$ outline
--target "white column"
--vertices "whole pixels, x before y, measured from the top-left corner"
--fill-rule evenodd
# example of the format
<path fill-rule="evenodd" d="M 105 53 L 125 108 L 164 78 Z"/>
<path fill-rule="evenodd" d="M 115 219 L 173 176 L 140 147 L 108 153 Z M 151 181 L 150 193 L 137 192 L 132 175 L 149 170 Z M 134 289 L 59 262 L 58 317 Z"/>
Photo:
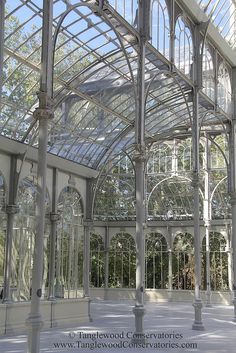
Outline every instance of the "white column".
<path fill-rule="evenodd" d="M 234 192 L 235 193 L 231 193 L 231 197 L 232 215 L 232 241 L 233 257 L 232 255 L 233 261 L 233 296 L 234 314 L 233 321 L 236 322 L 236 193 Z"/>
<path fill-rule="evenodd" d="M 145 274 L 145 236 L 144 232 L 145 218 L 145 162 L 146 158 L 145 143 L 145 49 L 149 34 L 150 16 L 150 1 L 139 0 L 138 16 L 139 48 L 139 57 L 137 79 L 137 97 L 136 108 L 135 133 L 135 153 L 134 157 L 135 167 L 136 204 L 136 301 L 133 310 L 135 317 L 135 332 L 140 338 L 143 333 L 143 318 L 145 313 L 144 302 Z M 139 339 L 139 340 L 143 341 L 143 339 Z"/>
<path fill-rule="evenodd" d="M 209 140 L 206 135 L 205 138 L 205 142 L 204 165 L 204 202 L 203 206 L 204 222 L 205 228 L 206 250 L 206 306 L 209 307 L 211 306 L 211 295 L 210 274 L 210 249 L 209 245 L 210 241 L 210 227 L 211 223 L 210 222 L 211 216 L 210 193 L 209 181 L 210 159 L 210 144 Z"/>
<path fill-rule="evenodd" d="M 210 276 L 210 253 L 209 240 L 210 228 L 210 224 L 209 222 L 205 222 L 206 246 L 206 306 L 209 307 L 211 306 L 211 293 Z"/>
<path fill-rule="evenodd" d="M 90 297 L 90 233 L 92 225 L 93 225 L 91 220 L 85 220 L 84 223 L 84 252 L 83 271 L 83 276 L 84 296 L 86 297 Z"/>
<path fill-rule="evenodd" d="M 109 285 L 109 230 L 108 226 L 106 226 L 105 235 L 104 250 L 105 254 L 104 255 L 104 267 L 105 277 L 104 282 L 105 280 L 104 286 L 105 284 L 105 290 L 108 289 Z"/>
<path fill-rule="evenodd" d="M 202 322 L 202 303 L 200 295 L 201 277 L 201 254 L 200 231 L 200 221 L 199 198 L 199 175 L 200 171 L 199 156 L 199 137 L 200 139 L 199 131 L 200 133 L 199 124 L 199 91 L 201 84 L 202 79 L 201 78 L 202 73 L 201 70 L 202 65 L 200 51 L 200 30 L 196 25 L 195 32 L 195 38 L 194 47 L 195 56 L 194 65 L 194 77 L 193 100 L 193 110 L 192 135 L 193 157 L 193 170 L 192 183 L 194 194 L 194 247 L 195 269 L 195 296 L 193 305 L 194 307 L 194 321 L 191 329 L 198 330 L 205 330 Z"/>
<path fill-rule="evenodd" d="M 172 285 L 173 287 L 172 280 L 173 275 L 172 270 L 172 250 L 170 247 L 168 250 L 168 290 L 171 291 L 172 291 Z"/>
<path fill-rule="evenodd" d="M 49 276 L 48 295 L 48 299 L 51 300 L 55 300 L 55 289 L 56 267 L 56 254 L 57 232 L 57 224 L 60 218 L 59 214 L 57 212 L 57 208 L 58 186 L 58 171 L 55 167 L 53 170 L 52 187 L 52 211 L 50 214 L 51 228 L 49 245 L 50 243 L 49 264 Z"/>
<path fill-rule="evenodd" d="M 43 322 L 40 310 L 40 300 L 42 293 L 43 260 L 44 256 L 44 238 L 45 216 L 45 206 L 46 184 L 46 172 L 47 166 L 46 162 L 47 150 L 48 121 L 52 116 L 52 112 L 48 107 L 46 108 L 40 107 L 35 110 L 34 117 L 39 120 L 39 133 L 38 156 L 37 187 L 36 218 L 36 231 L 34 252 L 33 259 L 32 282 L 31 309 L 26 324 L 29 330 L 28 341 L 28 353 L 38 353 L 40 348 L 40 331 L 43 325 Z M 41 100 L 43 95 L 46 100 L 45 95 L 41 92 L 38 99 Z"/>
<path fill-rule="evenodd" d="M 231 235 L 232 249 L 233 271 L 233 298 L 234 312 L 233 321 L 236 322 L 236 85 L 235 87 L 236 81 L 236 70 L 233 68 L 233 86 L 232 84 L 233 90 L 233 119 L 231 124 L 230 139 L 230 178 L 230 191 L 231 201 L 232 223 L 232 230 Z"/>
<path fill-rule="evenodd" d="M 57 224 L 60 218 L 59 214 L 55 212 L 51 212 L 50 215 L 51 226 L 50 239 L 50 246 L 49 267 L 49 278 L 48 295 L 48 299 L 51 300 L 55 300 L 55 282 L 56 262 L 56 253 L 57 233 Z"/>
<path fill-rule="evenodd" d="M 38 122 L 38 157 L 37 182 L 36 219 L 36 231 L 34 252 L 33 259 L 32 282 L 32 291 L 30 312 L 26 322 L 28 329 L 28 342 L 27 353 L 39 353 L 40 349 L 40 332 L 43 325 L 43 321 L 40 309 L 40 303 L 42 292 L 43 258 L 44 260 L 44 239 L 45 217 L 46 182 L 48 134 L 48 121 L 53 118 L 52 101 L 52 31 L 53 9 L 53 0 L 43 0 L 43 19 L 42 42 L 41 75 L 40 86 L 40 90 L 38 94 L 39 102 L 39 106 L 34 113 L 34 117 Z"/>
<path fill-rule="evenodd" d="M 3 295 L 3 302 L 12 302 L 10 286 L 11 284 L 12 262 L 12 257 L 13 235 L 13 230 L 15 214 L 19 212 L 19 208 L 16 204 L 17 190 L 18 186 L 19 174 L 17 171 L 17 158 L 14 154 L 11 157 L 10 173 L 9 184 L 8 201 L 9 203 L 6 208 L 7 218 L 6 241 L 5 249 L 4 268 L 4 272 Z"/>
<path fill-rule="evenodd" d="M 227 221 L 226 225 L 227 233 L 227 249 L 228 267 L 228 279 L 229 289 L 232 293 L 233 289 L 233 268 L 232 251 L 231 234 L 231 229 L 230 231 L 231 226 Z"/>
<path fill-rule="evenodd" d="M 13 234 L 13 230 L 14 220 L 15 214 L 19 212 L 19 208 L 15 205 L 7 205 L 6 210 L 7 216 L 7 220 L 6 241 L 6 246 L 4 264 L 4 274 L 3 295 L 3 303 L 7 303 L 12 301 L 11 291 L 10 287 L 11 287 L 12 262 L 12 256 Z"/>
<path fill-rule="evenodd" d="M 2 108 L 2 95 L 3 77 L 3 71 L 4 53 L 4 37 L 5 19 L 5 6 L 6 0 L 1 0 L 0 3 L 0 44 L 1 42 L 0 49 L 0 112 Z"/>

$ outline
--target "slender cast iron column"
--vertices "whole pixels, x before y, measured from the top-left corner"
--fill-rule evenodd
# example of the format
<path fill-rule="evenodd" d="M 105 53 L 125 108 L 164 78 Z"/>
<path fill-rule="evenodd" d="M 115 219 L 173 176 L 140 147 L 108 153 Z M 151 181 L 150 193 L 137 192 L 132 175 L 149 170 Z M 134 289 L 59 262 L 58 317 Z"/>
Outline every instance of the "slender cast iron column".
<path fill-rule="evenodd" d="M 93 224 L 91 220 L 85 220 L 84 225 L 84 258 L 83 275 L 84 295 L 86 297 L 90 297 L 90 251 L 90 234 L 91 228 Z"/>
<path fill-rule="evenodd" d="M 231 201 L 232 223 L 232 231 L 231 235 L 232 249 L 233 271 L 233 298 L 234 312 L 233 321 L 236 322 L 236 85 L 236 70 L 233 68 L 233 86 L 232 84 L 233 90 L 233 117 L 231 125 L 230 136 L 230 191 Z"/>
<path fill-rule="evenodd" d="M 48 299 L 51 300 L 55 300 L 55 275 L 56 257 L 56 253 L 57 231 L 57 224 L 60 218 L 59 214 L 57 212 L 57 201 L 58 179 L 58 172 L 56 168 L 53 169 L 52 190 L 52 211 L 50 214 L 51 227 L 50 238 L 50 246 L 49 267 L 49 278 Z"/>
<path fill-rule="evenodd" d="M 201 277 L 201 254 L 200 231 L 200 220 L 199 197 L 199 174 L 200 170 L 199 157 L 199 146 L 200 140 L 199 117 L 199 90 L 201 86 L 202 82 L 202 54 L 200 51 L 201 46 L 200 35 L 200 29 L 197 25 L 195 28 L 195 35 L 194 50 L 195 54 L 193 66 L 193 75 L 194 80 L 193 97 L 193 111 L 192 134 L 193 162 L 193 172 L 192 183 L 194 195 L 194 247 L 195 269 L 195 299 L 193 304 L 195 313 L 194 322 L 191 329 L 198 330 L 205 330 L 202 322 L 202 303 L 200 295 Z"/>
<path fill-rule="evenodd" d="M 204 162 L 204 185 L 205 183 L 204 192 L 205 194 L 203 208 L 205 229 L 206 249 L 206 306 L 210 307 L 211 305 L 211 296 L 210 275 L 210 250 L 209 246 L 210 226 L 211 213 L 210 204 L 210 196 L 209 179 L 210 157 L 209 139 L 208 139 L 206 135 L 205 151 Z"/>
<path fill-rule="evenodd" d="M 172 250 L 170 247 L 168 250 L 168 289 L 171 293 L 172 291 L 172 285 L 173 287 L 172 278 L 173 274 L 172 269 Z"/>
<path fill-rule="evenodd" d="M 10 287 L 11 283 L 12 263 L 12 256 L 13 234 L 13 230 L 14 220 L 15 214 L 19 212 L 19 207 L 15 205 L 7 205 L 6 209 L 7 217 L 7 221 L 6 242 L 5 260 L 4 275 L 3 296 L 3 302 L 7 303 L 12 301 L 11 291 Z"/>
<path fill-rule="evenodd" d="M 145 237 L 144 233 L 145 217 L 145 163 L 146 159 L 145 142 L 145 50 L 146 44 L 149 34 L 150 2 L 146 0 L 139 0 L 138 17 L 139 45 L 139 55 L 137 81 L 137 96 L 135 128 L 135 142 L 136 142 L 134 159 L 135 165 L 136 206 L 136 302 L 133 310 L 135 317 L 135 323 L 136 337 L 142 337 L 143 331 L 143 318 L 145 313 L 144 302 L 145 274 Z"/>
<path fill-rule="evenodd" d="M 29 329 L 28 342 L 28 353 L 38 353 L 40 344 L 40 331 L 43 325 L 43 322 L 40 310 L 40 300 L 42 293 L 43 259 L 44 257 L 44 238 L 45 216 L 45 205 L 46 183 L 46 165 L 47 147 L 48 125 L 48 121 L 52 116 L 52 112 L 48 105 L 46 93 L 40 91 L 39 98 L 39 108 L 36 109 L 34 116 L 39 122 L 39 134 L 38 155 L 37 190 L 36 213 L 36 232 L 34 254 L 33 259 L 32 282 L 31 309 L 26 323 Z"/>
<path fill-rule="evenodd" d="M 232 293 L 233 289 L 233 268 L 232 251 L 231 234 L 231 225 L 230 225 L 227 220 L 226 226 L 227 234 L 227 249 L 228 267 L 228 277 L 229 289 Z"/>
<path fill-rule="evenodd" d="M 0 112 L 2 108 L 2 95 L 3 77 L 3 70 L 4 52 L 4 37 L 5 19 L 5 6 L 6 0 L 2 0 L 1 2 L 0 0 L 0 44 L 1 42 L 0 49 Z"/>
<path fill-rule="evenodd" d="M 6 240 L 6 244 L 4 264 L 4 273 L 3 296 L 3 302 L 7 303 L 12 301 L 10 287 L 11 283 L 12 263 L 12 256 L 13 234 L 13 230 L 15 214 L 19 212 L 19 208 L 16 204 L 17 187 L 18 185 L 19 175 L 17 171 L 17 156 L 13 155 L 11 157 L 10 175 L 8 201 L 9 203 L 6 208 L 7 218 Z"/>
<path fill-rule="evenodd" d="M 105 290 L 108 289 L 109 283 L 109 228 L 110 227 L 106 226 L 105 235 L 105 260 L 104 258 L 105 262 L 105 281 L 104 286 L 105 284 Z M 106 293 L 105 294 L 106 296 Z"/>
<path fill-rule="evenodd" d="M 36 220 L 36 233 L 33 259 L 32 282 L 31 309 L 26 323 L 29 331 L 28 336 L 28 353 L 38 353 L 40 349 L 40 331 L 43 325 L 42 316 L 40 310 L 40 301 L 42 293 L 43 260 L 44 258 L 44 239 L 45 217 L 46 182 L 47 160 L 48 128 L 49 120 L 53 119 L 52 100 L 52 30 L 53 8 L 53 0 L 43 0 L 43 20 L 42 43 L 41 74 L 40 87 L 40 91 L 38 94 L 39 102 L 39 106 L 34 113 L 34 117 L 38 122 L 38 157 L 37 180 Z"/>
<path fill-rule="evenodd" d="M 83 278 L 84 296 L 88 298 L 88 313 L 89 319 L 92 323 L 92 318 L 90 308 L 90 301 L 91 303 L 90 296 L 90 235 L 93 224 L 93 222 L 91 219 L 87 219 L 84 223 L 84 245 L 83 249 L 84 249 L 83 270 Z"/>
<path fill-rule="evenodd" d="M 206 305 L 207 307 L 211 307 L 211 293 L 210 276 L 210 253 L 209 242 L 210 226 L 210 222 L 205 221 L 205 226 L 206 244 Z"/>
<path fill-rule="evenodd" d="M 59 214 L 55 212 L 51 212 L 50 215 L 51 226 L 50 243 L 50 253 L 49 260 L 50 258 L 49 269 L 49 284 L 48 299 L 51 300 L 55 300 L 55 278 L 56 258 L 56 252 L 57 232 L 57 224 L 60 218 Z"/>
<path fill-rule="evenodd" d="M 234 314 L 233 321 L 236 322 L 236 192 L 232 192 L 231 194 L 231 198 L 232 216 L 232 239 L 233 257 L 233 296 Z M 234 133 L 235 135 L 236 131 L 236 129 Z M 233 148 L 236 148 L 236 144 L 235 147 Z"/>
<path fill-rule="evenodd" d="M 194 191 L 194 247 L 195 269 L 195 299 L 193 304 L 195 313 L 194 322 L 191 329 L 198 330 L 205 330 L 202 321 L 202 303 L 200 295 L 201 277 L 201 268 L 200 235 L 200 221 L 199 198 L 199 127 L 198 104 L 198 95 L 199 97 L 198 87 L 195 86 L 193 96 L 193 109 L 194 113 L 193 118 L 193 161 L 194 159 L 192 184 Z"/>

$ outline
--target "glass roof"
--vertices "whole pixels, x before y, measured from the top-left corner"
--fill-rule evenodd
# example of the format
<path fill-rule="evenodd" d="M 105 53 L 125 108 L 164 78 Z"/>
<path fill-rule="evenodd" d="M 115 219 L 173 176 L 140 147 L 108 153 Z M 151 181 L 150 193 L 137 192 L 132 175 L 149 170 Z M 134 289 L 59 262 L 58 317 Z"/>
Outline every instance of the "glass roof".
<path fill-rule="evenodd" d="M 103 17 L 94 12 L 94 6 L 85 1 L 53 0 L 53 18 L 54 34 L 61 20 L 61 24 L 55 43 L 53 88 L 54 109 L 55 113 L 49 129 L 48 152 L 67 159 L 96 169 L 112 154 L 131 147 L 134 143 L 134 129 L 136 110 L 136 90 L 138 61 L 136 29 L 130 30 L 128 21 L 133 24 L 136 9 L 133 1 L 132 9 L 125 9 L 125 19 L 121 19 L 122 12 L 120 8 L 120 16 L 112 7 L 118 2 L 110 1 Z M 39 90 L 42 28 L 42 0 L 6 0 L 4 56 L 0 128 L 1 135 L 36 147 L 38 143 L 37 134 L 38 126 L 33 117 L 33 113 L 38 104 L 37 94 Z M 146 66 L 145 81 L 149 91 L 147 97 L 145 130 L 147 142 L 154 142 L 159 136 L 172 134 L 176 128 L 191 128 L 192 106 L 192 83 L 182 75 L 168 72 L 168 62 L 159 54 L 155 48 L 148 44 L 146 52 Z M 203 96 L 200 100 L 200 114 L 205 124 L 219 122 L 214 113 L 206 115 L 207 110 L 214 107 Z M 63 22 L 60 17 L 66 11 Z M 133 16 L 127 16 L 130 10 Z"/>
<path fill-rule="evenodd" d="M 210 17 L 212 22 L 222 36 L 228 43 L 232 48 L 236 48 L 236 4 L 235 0 L 195 0 L 200 6 L 204 13 Z"/>

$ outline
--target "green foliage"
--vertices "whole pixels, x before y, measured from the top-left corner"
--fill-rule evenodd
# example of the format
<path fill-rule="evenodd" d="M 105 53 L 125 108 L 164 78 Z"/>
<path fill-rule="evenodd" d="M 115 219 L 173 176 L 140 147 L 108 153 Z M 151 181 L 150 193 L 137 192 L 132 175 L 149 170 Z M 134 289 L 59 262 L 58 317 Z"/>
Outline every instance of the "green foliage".
<path fill-rule="evenodd" d="M 105 258 L 104 247 L 102 237 L 95 234 L 91 234 L 90 239 L 90 282 L 93 287 L 104 287 L 104 264 Z"/>
<path fill-rule="evenodd" d="M 124 176 L 114 175 L 107 177 L 104 183 L 103 183 L 96 196 L 95 209 L 94 213 L 96 218 L 109 219 L 115 218 L 116 219 L 127 219 L 133 216 L 135 211 L 134 204 L 134 179 L 132 178 L 128 179 Z"/>
<path fill-rule="evenodd" d="M 189 289 L 189 290 L 194 288 L 194 267 L 193 244 L 193 238 L 190 234 L 186 233 L 184 234 L 177 234 L 174 241 L 173 246 L 172 267 L 173 265 L 173 288 L 176 289 Z"/>
<path fill-rule="evenodd" d="M 127 233 L 119 233 L 114 237 L 113 237 L 111 242 L 109 256 L 109 287 L 116 288 L 131 288 L 135 287 L 135 270 L 136 266 L 135 245 L 134 239 Z"/>
<path fill-rule="evenodd" d="M 165 238 L 160 234 L 156 233 L 152 233 L 147 237 L 146 242 L 146 288 L 160 288 L 164 289 L 168 287 L 168 257 L 167 244 Z"/>
<path fill-rule="evenodd" d="M 210 286 L 212 290 L 226 290 L 229 288 L 228 277 L 228 255 L 225 251 L 226 245 L 226 240 L 221 234 L 216 232 L 212 232 L 209 239 L 210 261 Z M 204 236 L 202 247 L 203 258 L 202 265 L 202 276 L 205 280 L 204 281 L 204 288 L 206 288 L 206 270 L 207 272 L 206 265 L 206 239 Z"/>

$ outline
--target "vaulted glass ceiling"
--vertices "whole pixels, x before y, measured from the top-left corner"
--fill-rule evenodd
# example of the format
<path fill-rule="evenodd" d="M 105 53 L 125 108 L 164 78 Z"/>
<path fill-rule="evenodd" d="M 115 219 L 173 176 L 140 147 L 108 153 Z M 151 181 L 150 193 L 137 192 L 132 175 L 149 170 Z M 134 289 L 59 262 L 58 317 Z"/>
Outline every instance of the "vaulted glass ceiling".
<path fill-rule="evenodd" d="M 236 4 L 235 0 L 196 0 L 196 1 L 204 12 L 211 20 L 222 36 L 228 43 L 232 48 L 236 48 Z"/>
<path fill-rule="evenodd" d="M 56 33 L 62 14 L 66 12 L 64 19 L 61 23 L 55 43 L 53 88 L 54 118 L 50 125 L 48 151 L 53 154 L 96 169 L 112 154 L 125 150 L 134 144 L 134 129 L 137 99 L 136 95 L 138 56 L 137 40 L 138 36 L 135 27 L 131 28 L 126 20 L 133 24 L 135 19 L 136 1 L 132 1 L 131 17 L 127 18 L 128 10 L 116 12 L 112 6 L 117 7 L 118 2 L 110 0 L 102 16 L 97 13 L 94 1 L 53 0 L 53 18 L 54 34 Z M 4 136 L 37 147 L 37 122 L 33 117 L 33 112 L 38 105 L 37 92 L 39 90 L 42 28 L 42 0 L 6 0 L 3 78 L 0 85 L 1 97 L 0 133 Z M 149 90 L 147 95 L 145 133 L 147 142 L 152 143 L 159 139 L 173 134 L 177 128 L 182 133 L 191 129 L 192 119 L 192 93 L 193 85 L 189 79 L 177 72 L 170 73 L 170 63 L 149 42 L 146 52 L 146 69 L 145 82 Z M 200 99 L 200 117 L 205 125 L 217 123 L 228 117 L 224 114 L 214 113 L 214 104 L 203 96 Z"/>

